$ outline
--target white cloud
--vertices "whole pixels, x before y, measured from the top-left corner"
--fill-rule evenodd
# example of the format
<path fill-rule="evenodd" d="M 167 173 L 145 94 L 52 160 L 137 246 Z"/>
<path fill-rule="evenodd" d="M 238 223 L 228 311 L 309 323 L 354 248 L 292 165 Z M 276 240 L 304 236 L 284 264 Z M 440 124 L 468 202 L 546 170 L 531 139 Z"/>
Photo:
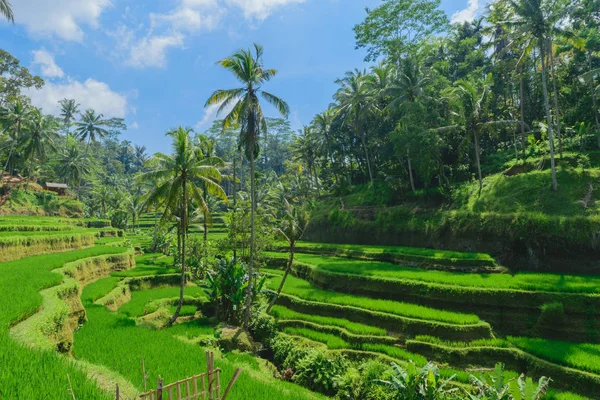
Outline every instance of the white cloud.
<path fill-rule="evenodd" d="M 255 19 L 263 20 L 273 13 L 276 8 L 291 4 L 296 4 L 303 3 L 305 0 L 226 0 L 227 4 L 238 7 L 244 12 L 244 16 L 248 19 L 257 18 Z"/>
<path fill-rule="evenodd" d="M 150 24 L 146 32 L 140 32 L 142 28 L 132 29 L 122 25 L 113 32 L 109 34 L 115 38 L 119 55 L 126 65 L 138 68 L 157 67 L 165 67 L 167 63 L 167 55 L 170 49 L 183 47 L 188 36 L 203 31 L 211 31 L 218 28 L 224 16 L 234 8 L 241 9 L 246 19 L 251 20 L 265 20 L 275 9 L 288 4 L 298 4 L 306 0 L 180 0 L 178 6 L 166 13 L 149 13 Z"/>
<path fill-rule="evenodd" d="M 52 78 L 62 78 L 64 74 L 63 70 L 55 63 L 54 56 L 50 53 L 44 49 L 32 51 L 34 58 L 33 64 L 39 66 L 41 71 L 41 75 L 45 77 Z"/>
<path fill-rule="evenodd" d="M 150 14 L 151 24 L 152 27 L 160 26 L 164 24 L 169 24 L 174 31 L 184 31 L 195 32 L 201 30 L 212 30 L 217 27 L 224 12 L 224 10 L 217 8 L 213 8 L 208 12 L 202 12 L 198 10 L 186 7 L 184 8 L 179 8 L 167 14 Z"/>
<path fill-rule="evenodd" d="M 90 78 L 82 82 L 69 78 L 61 82 L 47 82 L 40 90 L 30 89 L 26 93 L 31 99 L 33 104 L 38 107 L 43 109 L 44 112 L 57 115 L 59 112 L 59 101 L 65 98 L 70 98 L 74 99 L 81 104 L 81 110 L 91 108 L 107 117 L 124 117 L 127 110 L 127 101 L 126 97 L 112 90 L 106 83 Z"/>
<path fill-rule="evenodd" d="M 451 20 L 452 23 L 457 23 L 470 22 L 474 20 L 480 10 L 480 4 L 479 0 L 468 0 L 468 5 L 466 8 L 456 12 L 452 15 Z"/>
<path fill-rule="evenodd" d="M 142 68 L 147 67 L 164 67 L 166 64 L 166 54 L 168 49 L 172 47 L 182 47 L 184 42 L 184 36 L 180 33 L 175 32 L 164 36 L 158 35 L 148 35 L 138 40 L 129 47 L 129 54 L 126 63 L 131 66 Z"/>
<path fill-rule="evenodd" d="M 137 121 L 136 121 L 129 125 L 129 128 L 136 130 L 139 129 L 139 125 Z"/>
<path fill-rule="evenodd" d="M 220 104 L 211 105 L 205 108 L 203 118 L 195 125 L 195 129 L 199 130 L 208 129 L 212 124 L 215 120 L 224 118 L 232 110 L 236 103 L 237 102 L 231 102 L 221 113 L 217 113 L 220 107 Z"/>
<path fill-rule="evenodd" d="M 109 0 L 18 0 L 12 2 L 15 16 L 15 23 L 23 24 L 31 35 L 35 36 L 50 37 L 57 37 L 66 40 L 79 42 L 83 41 L 84 35 L 81 25 L 87 25 L 93 28 L 98 27 L 98 19 L 105 8 L 112 4 Z"/>

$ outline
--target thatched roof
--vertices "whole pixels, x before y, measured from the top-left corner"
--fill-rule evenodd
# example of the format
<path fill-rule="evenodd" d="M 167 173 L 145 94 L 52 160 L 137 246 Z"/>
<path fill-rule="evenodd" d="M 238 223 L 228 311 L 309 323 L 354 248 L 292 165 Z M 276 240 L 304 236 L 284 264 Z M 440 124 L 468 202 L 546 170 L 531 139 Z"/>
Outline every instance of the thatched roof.
<path fill-rule="evenodd" d="M 45 187 L 49 189 L 68 189 L 68 185 L 67 184 L 59 183 L 53 183 L 47 182 L 46 184 L 45 182 Z"/>

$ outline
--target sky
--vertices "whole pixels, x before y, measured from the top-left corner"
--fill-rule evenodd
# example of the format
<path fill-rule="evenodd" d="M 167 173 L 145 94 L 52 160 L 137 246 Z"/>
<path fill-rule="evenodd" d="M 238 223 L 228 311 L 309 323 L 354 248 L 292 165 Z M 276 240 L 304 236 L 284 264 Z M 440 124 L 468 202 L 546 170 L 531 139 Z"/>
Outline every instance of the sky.
<path fill-rule="evenodd" d="M 209 128 L 216 117 L 216 107 L 204 108 L 205 102 L 214 90 L 240 86 L 231 74 L 214 63 L 255 42 L 264 45 L 264 66 L 277 69 L 279 74 L 264 88 L 286 100 L 291 108 L 290 123 L 294 129 L 299 129 L 330 104 L 336 87 L 333 81 L 349 70 L 366 67 L 364 50 L 356 50 L 352 27 L 365 18 L 365 7 L 375 8 L 381 0 L 144 0 L 12 0 L 16 23 L 0 22 L 0 45 L 34 73 L 43 77 L 46 83 L 42 89 L 26 92 L 36 106 L 51 114 L 58 114 L 58 100 L 74 97 L 83 109 L 92 108 L 106 117 L 123 117 L 129 128 L 121 137 L 146 147 L 150 153 L 168 150 L 169 139 L 164 136 L 168 129 L 179 126 L 191 127 L 200 133 Z M 442 0 L 442 8 L 454 22 L 471 20 L 483 10 L 483 0 Z M 266 107 L 267 116 L 277 116 L 273 109 Z"/>

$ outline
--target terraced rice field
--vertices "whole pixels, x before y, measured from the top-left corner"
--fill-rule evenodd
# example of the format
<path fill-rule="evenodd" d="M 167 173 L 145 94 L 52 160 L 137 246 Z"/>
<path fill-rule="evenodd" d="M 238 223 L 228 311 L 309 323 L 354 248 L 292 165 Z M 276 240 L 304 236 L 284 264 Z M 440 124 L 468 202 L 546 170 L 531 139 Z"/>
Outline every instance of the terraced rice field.
<path fill-rule="evenodd" d="M 0 398 L 35 398 L 42 389 L 50 400 L 65 398 L 70 383 L 78 399 L 110 399 L 113 395 L 107 391 L 117 381 L 124 392 L 134 395 L 142 389 L 141 358 L 145 361 L 149 382 L 155 382 L 160 374 L 167 383 L 197 373 L 205 368 L 204 350 L 198 343 L 215 335 L 214 321 L 198 318 L 161 330 L 152 329 L 152 317 L 161 313 L 171 314 L 179 289 L 170 282 L 178 273 L 172 258 L 149 253 L 135 258 L 136 268 L 103 273 L 92 278 L 80 277 L 82 303 L 86 313 L 86 322 L 74 333 L 71 352 L 75 362 L 55 352 L 29 349 L 47 329 L 39 326 L 29 335 L 20 331 L 17 338 L 15 326 L 37 313 L 45 300 L 40 293 L 61 283 L 65 277 L 52 271 L 68 263 L 93 257 L 124 254 L 129 251 L 122 238 L 102 221 L 94 221 L 15 217 L 0 220 L 0 241 L 21 245 L 23 240 L 38 240 L 51 246 L 53 238 L 89 234 L 93 241 L 71 242 L 71 249 L 63 246 L 31 248 L 48 254 L 24 254 L 20 259 L 0 263 L 0 365 L 11 365 L 10 369 L 0 369 Z M 310 275 L 312 270 L 335 275 L 346 281 L 358 277 L 420 283 L 442 287 L 458 287 L 588 296 L 598 293 L 600 278 L 575 275 L 468 273 L 443 268 L 466 265 L 470 268 L 498 268 L 497 263 L 486 254 L 449 252 L 401 247 L 303 244 L 298 245 L 297 266 L 286 282 L 281 299 L 272 311 L 281 331 L 353 357 L 376 358 L 403 363 L 413 360 L 418 366 L 426 363 L 427 346 L 439 346 L 451 361 L 461 351 L 509 352 L 519 360 L 525 360 L 536 371 L 552 371 L 557 376 L 556 385 L 592 396 L 589 388 L 600 387 L 600 347 L 596 344 L 576 343 L 532 337 L 514 336 L 492 339 L 489 325 L 478 314 L 412 301 L 397 301 L 378 297 L 376 290 L 367 295 L 323 289 L 318 275 Z M 274 380 L 262 361 L 251 356 L 230 353 L 217 358 L 226 381 L 238 365 L 245 370 L 230 398 L 317 399 L 323 397 L 289 383 Z M 95 302 L 129 279 L 143 283 L 113 311 Z M 205 295 L 202 289 L 191 282 L 186 289 L 186 302 L 181 315 L 186 318 L 194 317 Z M 145 216 L 141 235 L 127 237 L 136 244 L 146 242 L 153 223 Z M 281 269 L 267 268 L 269 289 L 277 288 L 282 278 Z M 444 377 L 456 374 L 459 381 L 468 384 L 468 373 L 453 368 L 451 363 L 442 369 Z M 585 398 L 571 393 L 552 391 L 548 399 L 579 400 Z M 223 221 L 217 218 L 209 237 L 214 240 L 225 235 Z M 63 333 L 57 331 L 44 340 L 51 344 Z M 287 254 L 269 253 L 273 259 L 285 259 Z M 561 385 L 570 378 L 582 386 Z M 565 302 L 565 313 L 578 305 Z M 200 226 L 196 226 L 193 234 L 203 234 Z M 301 279 L 297 273 L 308 274 L 310 279 Z M 434 264 L 442 267 L 435 270 L 425 269 Z M 483 357 L 481 367 L 491 367 Z M 91 375 L 100 377 L 100 382 L 90 379 Z M 413 263 L 402 267 L 402 260 Z M 100 237 L 103 230 L 110 237 Z M 32 377 L 22 381 L 21 376 Z"/>

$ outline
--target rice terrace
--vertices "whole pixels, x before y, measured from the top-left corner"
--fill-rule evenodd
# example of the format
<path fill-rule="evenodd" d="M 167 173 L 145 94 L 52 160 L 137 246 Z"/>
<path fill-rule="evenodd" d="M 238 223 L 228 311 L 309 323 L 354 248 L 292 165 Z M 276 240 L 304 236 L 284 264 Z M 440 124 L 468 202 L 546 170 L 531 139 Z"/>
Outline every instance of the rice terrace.
<path fill-rule="evenodd" d="M 600 2 L 596 0 L 366 0 L 344 1 L 290 0 L 186 0 L 135 2 L 128 0 L 0 0 L 0 383 L 0 400 L 228 400 L 251 399 L 304 400 L 600 400 Z"/>

